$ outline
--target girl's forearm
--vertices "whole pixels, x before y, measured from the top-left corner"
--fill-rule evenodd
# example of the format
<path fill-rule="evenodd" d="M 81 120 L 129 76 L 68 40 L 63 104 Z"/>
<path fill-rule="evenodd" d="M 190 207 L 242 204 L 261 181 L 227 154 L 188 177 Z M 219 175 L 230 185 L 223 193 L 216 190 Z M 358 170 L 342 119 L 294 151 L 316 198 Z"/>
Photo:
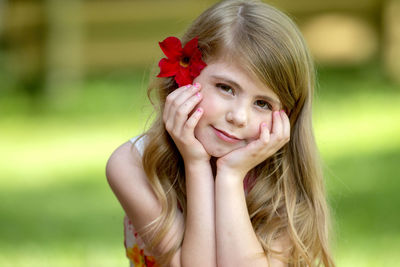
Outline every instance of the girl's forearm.
<path fill-rule="evenodd" d="M 251 223 L 247 208 L 243 186 L 243 179 L 227 174 L 217 174 L 215 185 L 216 231 L 217 257 L 217 262 L 219 267 L 232 266 L 269 266 L 261 245 L 258 240 Z"/>
<path fill-rule="evenodd" d="M 181 260 L 182 266 L 216 266 L 216 252 L 215 229 L 215 213 L 214 190 L 214 180 L 210 164 L 204 163 L 202 164 L 185 164 L 186 180 L 187 210 L 186 225 L 183 242 L 181 249 Z"/>

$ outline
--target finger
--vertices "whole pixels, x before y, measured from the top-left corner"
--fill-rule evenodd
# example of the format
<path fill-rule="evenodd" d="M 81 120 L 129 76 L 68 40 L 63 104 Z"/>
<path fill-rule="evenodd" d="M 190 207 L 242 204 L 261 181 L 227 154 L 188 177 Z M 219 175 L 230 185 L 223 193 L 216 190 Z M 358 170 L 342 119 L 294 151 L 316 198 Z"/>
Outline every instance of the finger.
<path fill-rule="evenodd" d="M 254 149 L 257 151 L 262 151 L 263 148 L 266 148 L 270 141 L 270 137 L 271 135 L 268 128 L 267 123 L 264 122 L 260 124 L 260 135 L 258 139 L 253 142 Z"/>
<path fill-rule="evenodd" d="M 281 135 L 282 133 L 282 119 L 279 111 L 274 111 L 272 115 L 272 122 L 273 124 L 271 134 L 272 135 L 275 137 L 277 137 Z"/>
<path fill-rule="evenodd" d="M 285 139 L 285 141 L 289 141 L 290 137 L 290 121 L 287 115 L 284 110 L 281 110 L 280 114 L 282 119 L 283 125 L 283 135 Z"/>
<path fill-rule="evenodd" d="M 197 108 L 189 118 L 186 122 L 184 126 L 185 130 L 187 130 L 187 132 L 193 133 L 196 126 L 200 119 L 203 114 L 203 109 L 201 108 Z"/>
<path fill-rule="evenodd" d="M 185 101 L 179 108 L 176 112 L 175 116 L 174 117 L 174 127 L 176 127 L 176 130 L 180 132 L 180 131 L 187 121 L 190 114 L 198 103 L 201 101 L 202 97 L 201 93 L 197 91 L 197 93 Z"/>
<path fill-rule="evenodd" d="M 266 149 L 270 141 L 270 134 L 268 126 L 265 122 L 264 122 L 260 124 L 260 133 L 259 138 L 249 143 L 244 147 L 237 150 L 241 150 L 243 155 L 246 155 L 243 157 L 256 157 L 263 151 Z"/>
<path fill-rule="evenodd" d="M 164 114 L 168 117 L 174 117 L 176 112 L 184 102 L 194 94 L 200 90 L 200 85 L 201 84 L 197 83 L 193 86 L 189 85 L 185 88 L 182 89 L 184 90 L 179 90 L 177 93 L 174 91 L 171 96 L 168 96 L 168 101 L 169 106 L 168 109 L 168 113 Z"/>
<path fill-rule="evenodd" d="M 260 126 L 261 129 L 260 138 L 259 138 L 262 144 L 263 145 L 267 145 L 269 143 L 270 139 L 270 133 L 268 128 L 267 123 L 263 122 Z"/>
<path fill-rule="evenodd" d="M 172 103 L 171 104 L 172 108 L 175 108 L 176 110 L 185 102 L 192 96 L 200 90 L 200 84 L 198 83 L 196 83 L 193 85 L 188 86 L 185 90 L 181 91 L 178 95 L 176 95 Z"/>
<path fill-rule="evenodd" d="M 169 96 L 174 99 L 185 91 L 189 88 L 193 86 L 191 84 L 187 84 L 187 85 L 180 87 L 171 92 L 168 96 Z"/>
<path fill-rule="evenodd" d="M 189 88 L 192 86 L 190 85 L 186 85 L 177 89 L 172 92 L 167 96 L 166 101 L 164 106 L 163 117 L 164 122 L 170 117 L 171 109 L 171 108 L 177 97 L 178 97 Z"/>

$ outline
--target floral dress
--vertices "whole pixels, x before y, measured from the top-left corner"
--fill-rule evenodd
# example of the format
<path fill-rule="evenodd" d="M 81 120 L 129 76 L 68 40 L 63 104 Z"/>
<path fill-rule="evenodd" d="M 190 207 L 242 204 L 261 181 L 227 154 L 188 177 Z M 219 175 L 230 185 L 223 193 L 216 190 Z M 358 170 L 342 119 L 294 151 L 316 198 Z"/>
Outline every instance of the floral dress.
<path fill-rule="evenodd" d="M 156 262 L 153 256 L 152 256 L 145 250 L 145 246 L 143 241 L 135 230 L 129 218 L 125 215 L 124 222 L 124 234 L 125 238 L 124 242 L 126 253 L 126 255 L 130 261 L 130 266 L 133 267 L 153 267 L 160 266 Z"/>

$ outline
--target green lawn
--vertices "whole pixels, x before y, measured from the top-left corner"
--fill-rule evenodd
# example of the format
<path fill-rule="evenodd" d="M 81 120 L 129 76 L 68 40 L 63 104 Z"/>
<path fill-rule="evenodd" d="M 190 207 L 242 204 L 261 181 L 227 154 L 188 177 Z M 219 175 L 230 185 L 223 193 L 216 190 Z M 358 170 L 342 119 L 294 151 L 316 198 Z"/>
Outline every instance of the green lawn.
<path fill-rule="evenodd" d="M 123 249 L 122 211 L 107 184 L 104 174 L 105 163 L 111 152 L 120 144 L 143 130 L 150 108 L 145 99 L 144 89 L 147 82 L 140 72 L 129 78 L 112 75 L 85 81 L 83 93 L 64 93 L 63 97 L 44 100 L 34 103 L 24 96 L 2 95 L 0 99 L 0 266 L 128 266 Z M 316 136 L 323 158 L 330 203 L 333 211 L 335 236 L 334 253 L 338 266 L 395 266 L 400 260 L 400 215 L 399 211 L 400 195 L 397 191 L 400 186 L 399 172 L 400 152 L 400 88 L 384 80 L 381 74 L 370 66 L 360 69 L 320 69 L 320 84 L 315 103 L 315 126 Z"/>

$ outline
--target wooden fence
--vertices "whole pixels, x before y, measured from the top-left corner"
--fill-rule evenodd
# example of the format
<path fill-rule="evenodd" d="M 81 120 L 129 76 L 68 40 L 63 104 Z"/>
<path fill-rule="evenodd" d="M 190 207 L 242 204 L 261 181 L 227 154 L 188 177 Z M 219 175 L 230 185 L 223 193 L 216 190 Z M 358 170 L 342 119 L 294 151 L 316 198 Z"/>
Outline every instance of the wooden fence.
<path fill-rule="evenodd" d="M 170 35 L 180 35 L 191 20 L 212 3 L 217 1 L 209 0 L 192 1 L 174 0 L 142 0 L 84 1 L 80 0 L 14 1 L 0 0 L 0 31 L 1 49 L 6 51 L 8 68 L 22 81 L 41 79 L 45 81 L 64 79 L 80 79 L 83 75 L 119 69 L 151 66 L 161 55 L 157 42 Z M 356 17 L 367 22 L 372 28 L 378 43 L 378 48 L 370 57 L 380 57 L 384 62 L 388 73 L 394 78 L 400 77 L 400 40 L 399 0 L 359 0 L 355 1 L 343 0 L 328 1 L 312 0 L 275 0 L 268 2 L 283 9 L 294 16 L 297 22 L 301 25 L 316 16 L 334 12 Z"/>

